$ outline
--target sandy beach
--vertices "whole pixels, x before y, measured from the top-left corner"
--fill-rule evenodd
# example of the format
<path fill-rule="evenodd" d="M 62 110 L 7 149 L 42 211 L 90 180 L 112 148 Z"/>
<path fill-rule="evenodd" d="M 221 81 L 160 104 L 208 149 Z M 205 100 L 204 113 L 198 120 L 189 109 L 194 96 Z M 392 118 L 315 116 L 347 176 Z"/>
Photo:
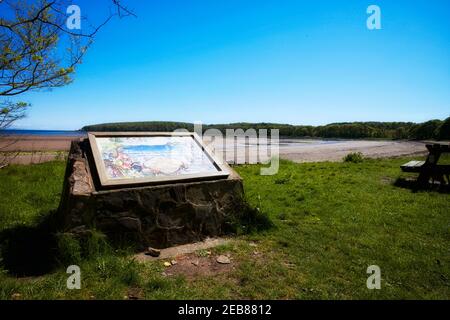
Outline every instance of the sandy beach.
<path fill-rule="evenodd" d="M 40 151 L 68 151 L 72 140 L 80 139 L 80 136 L 50 136 L 28 135 L 9 135 L 7 136 L 0 137 L 0 151 L 4 152 L 15 151 L 27 152 Z"/>
<path fill-rule="evenodd" d="M 341 161 L 344 156 L 352 152 L 361 152 L 365 157 L 372 158 L 377 158 L 403 156 L 419 154 L 428 154 L 424 142 L 414 141 L 364 140 L 330 140 L 308 139 L 279 139 L 278 150 L 280 158 L 291 160 L 295 162 Z M 212 143 L 208 146 L 213 149 L 218 157 L 226 158 L 227 162 L 232 163 L 246 163 L 244 162 L 254 163 L 255 158 L 264 163 L 271 158 L 270 146 L 260 146 L 258 152 L 258 144 L 250 142 L 237 145 L 237 156 L 234 156 L 230 147 L 222 146 L 222 143 Z"/>
<path fill-rule="evenodd" d="M 38 163 L 55 160 L 64 156 L 70 148 L 71 141 L 73 140 L 80 139 L 80 136 L 50 136 L 28 135 L 9 135 L 0 137 L 0 152 L 6 152 L 11 155 L 10 163 L 19 164 L 25 164 Z"/>
<path fill-rule="evenodd" d="M 425 142 L 416 141 L 363 140 L 329 140 L 307 139 L 280 139 L 278 146 L 281 159 L 288 159 L 296 162 L 341 161 L 344 156 L 351 152 L 361 152 L 365 157 L 374 158 L 402 156 L 418 154 L 426 154 Z M 69 149 L 72 140 L 80 139 L 80 136 L 19 136 L 8 136 L 0 138 L 0 151 L 15 154 L 12 163 L 26 164 L 50 161 L 64 156 Z M 235 162 L 242 163 L 249 162 L 249 159 L 257 159 L 258 145 L 251 141 L 237 144 L 237 157 L 233 156 L 230 146 L 217 141 L 212 141 L 205 139 L 206 144 L 213 149 L 218 157 L 225 157 L 227 161 L 231 163 Z M 270 157 L 270 153 L 260 146 L 259 161 L 267 161 Z"/>
<path fill-rule="evenodd" d="M 414 141 L 382 141 L 360 140 L 351 140 L 349 141 L 336 141 L 332 143 L 325 143 L 321 144 L 307 143 L 300 147 L 291 148 L 287 146 L 280 145 L 280 157 L 286 159 L 298 162 L 329 161 L 341 161 L 344 156 L 352 152 L 361 152 L 365 157 L 376 158 L 403 156 L 418 154 L 427 154 L 425 143 Z"/>

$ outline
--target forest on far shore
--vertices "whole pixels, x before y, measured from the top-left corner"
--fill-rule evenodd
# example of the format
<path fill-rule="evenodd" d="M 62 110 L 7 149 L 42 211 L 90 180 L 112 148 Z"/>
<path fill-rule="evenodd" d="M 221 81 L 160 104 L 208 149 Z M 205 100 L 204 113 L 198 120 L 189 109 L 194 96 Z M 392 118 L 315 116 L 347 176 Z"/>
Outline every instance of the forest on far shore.
<path fill-rule="evenodd" d="M 279 133 L 281 137 L 341 138 L 356 139 L 362 138 L 387 139 L 409 139 L 424 140 L 428 139 L 439 140 L 450 140 L 450 116 L 446 120 L 440 120 L 436 119 L 421 123 L 403 122 L 355 122 L 333 123 L 321 126 L 295 125 L 271 123 L 249 123 L 211 124 L 203 124 L 203 131 L 214 128 L 219 130 L 224 133 L 226 129 L 241 129 L 246 130 L 251 128 L 256 130 L 263 129 L 279 129 Z M 162 121 L 148 121 L 144 122 L 129 122 L 109 123 L 90 125 L 83 127 L 82 130 L 87 131 L 152 131 L 169 132 L 181 128 L 193 131 L 194 127 L 193 123 Z"/>

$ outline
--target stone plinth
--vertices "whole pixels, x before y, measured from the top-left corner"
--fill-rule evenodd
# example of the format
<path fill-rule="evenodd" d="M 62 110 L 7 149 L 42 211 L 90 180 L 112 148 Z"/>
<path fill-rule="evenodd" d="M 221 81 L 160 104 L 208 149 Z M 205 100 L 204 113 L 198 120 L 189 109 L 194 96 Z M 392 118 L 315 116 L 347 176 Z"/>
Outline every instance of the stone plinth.
<path fill-rule="evenodd" d="M 93 162 L 88 139 L 72 142 L 67 164 L 62 197 L 58 213 L 58 217 L 64 231 L 82 234 L 88 230 L 94 228 L 103 232 L 110 238 L 132 240 L 141 248 L 148 246 L 163 247 L 203 240 L 206 237 L 212 237 L 222 235 L 228 232 L 232 223 L 238 220 L 240 216 L 244 211 L 243 189 L 242 180 L 236 172 L 229 167 L 231 173 L 228 178 L 204 181 L 185 182 L 124 188 L 105 190 L 100 187 Z"/>

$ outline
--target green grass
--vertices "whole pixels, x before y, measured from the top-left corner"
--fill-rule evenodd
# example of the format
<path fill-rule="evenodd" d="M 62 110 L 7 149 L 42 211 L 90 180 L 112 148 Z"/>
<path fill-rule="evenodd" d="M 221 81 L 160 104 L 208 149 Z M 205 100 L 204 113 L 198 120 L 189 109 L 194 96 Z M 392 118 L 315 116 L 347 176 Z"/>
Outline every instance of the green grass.
<path fill-rule="evenodd" d="M 65 167 L 64 162 L 50 162 L 38 165 L 12 165 L 0 170 L 0 230 L 19 225 L 31 225 L 47 214 L 52 210 L 57 208 L 60 197 Z"/>
<path fill-rule="evenodd" d="M 66 251 L 73 254 L 66 257 L 59 255 L 55 267 L 39 276 L 29 277 L 16 277 L 5 270 L 0 273 L 0 299 L 10 299 L 15 292 L 23 298 L 44 299 L 123 299 L 130 290 L 137 290 L 142 297 L 149 299 L 243 298 L 262 299 L 448 299 L 450 295 L 450 195 L 434 190 L 414 192 L 409 188 L 395 186 L 394 181 L 401 175 L 399 166 L 412 158 L 398 159 L 368 160 L 358 163 L 314 163 L 296 164 L 282 160 L 279 174 L 272 176 L 260 176 L 258 164 L 235 167 L 244 179 L 246 196 L 250 204 L 269 216 L 275 226 L 267 230 L 239 236 L 229 245 L 214 248 L 212 254 L 230 253 L 236 268 L 228 273 L 188 280 L 182 276 L 166 277 L 162 275 L 164 268 L 161 262 L 143 264 L 132 260 L 130 252 L 125 249 L 114 249 L 105 244 L 91 243 L 87 254 L 78 254 L 70 241 L 59 242 Z M 62 161 L 37 165 L 8 167 L 0 171 L 0 234 L 9 234 L 7 230 L 32 230 L 47 215 L 57 208 L 65 166 Z M 67 290 L 65 267 L 70 259 L 77 259 L 82 271 L 82 290 Z M 366 289 L 367 267 L 374 264 L 380 266 L 382 277 L 382 290 Z M 257 247 L 250 246 L 251 242 L 257 243 Z"/>

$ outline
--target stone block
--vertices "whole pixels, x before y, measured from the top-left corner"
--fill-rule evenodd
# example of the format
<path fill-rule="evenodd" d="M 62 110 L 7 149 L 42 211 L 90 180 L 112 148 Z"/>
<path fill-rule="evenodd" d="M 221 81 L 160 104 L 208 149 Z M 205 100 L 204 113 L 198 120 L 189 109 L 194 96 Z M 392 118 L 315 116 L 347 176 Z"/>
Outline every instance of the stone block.
<path fill-rule="evenodd" d="M 224 235 L 230 230 L 230 224 L 238 220 L 245 211 L 242 180 L 233 169 L 228 167 L 230 174 L 227 178 L 153 185 L 145 185 L 107 189 L 102 189 L 98 181 L 88 139 L 72 142 L 68 159 L 64 182 L 63 192 L 58 212 L 58 220 L 63 231 L 84 234 L 86 230 L 94 228 L 103 232 L 112 239 L 125 239 L 134 241 L 139 249 L 150 246 L 160 248 L 200 241 L 206 238 Z"/>

